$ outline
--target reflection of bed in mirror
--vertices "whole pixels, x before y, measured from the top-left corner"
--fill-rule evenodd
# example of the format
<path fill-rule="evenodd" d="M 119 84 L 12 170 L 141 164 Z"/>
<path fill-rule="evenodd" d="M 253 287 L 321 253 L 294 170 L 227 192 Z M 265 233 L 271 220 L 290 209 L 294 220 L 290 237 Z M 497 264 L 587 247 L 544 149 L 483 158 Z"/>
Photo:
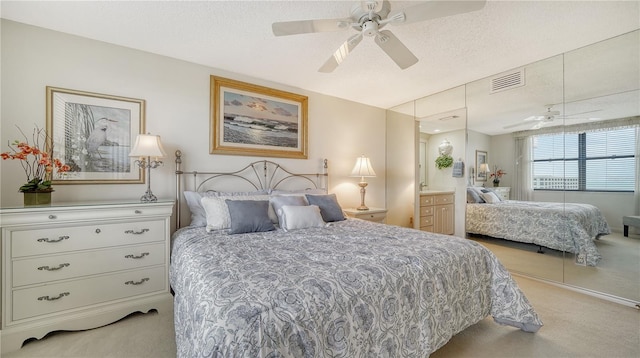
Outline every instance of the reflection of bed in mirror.
<path fill-rule="evenodd" d="M 571 203 L 536 202 L 510 200 L 490 202 L 478 202 L 478 200 L 468 199 L 466 215 L 466 232 L 470 234 L 478 234 L 507 240 L 533 244 L 551 249 L 573 253 L 577 255 L 576 262 L 583 262 L 590 266 L 595 266 L 601 257 L 594 242 L 602 235 L 611 234 L 609 226 L 600 210 L 591 204 Z"/>
<path fill-rule="evenodd" d="M 201 211 L 197 201 L 184 205 L 190 212 L 191 222 L 188 226 L 177 223 L 179 228 L 172 236 L 170 280 L 175 294 L 174 318 L 178 357 L 207 356 L 295 357 L 312 356 L 426 356 L 442 346 L 454 335 L 491 314 L 498 323 L 511 325 L 526 331 L 536 331 L 542 324 L 533 309 L 508 272 L 488 249 L 470 240 L 344 217 L 337 202 L 316 191 L 327 186 L 304 181 L 302 188 L 289 182 L 302 179 L 300 174 L 292 174 L 271 161 L 254 162 L 245 169 L 230 173 L 192 172 L 181 171 L 178 159 L 176 196 L 182 203 L 183 190 L 199 190 Z M 228 207 L 229 221 L 226 225 L 219 218 L 226 216 L 216 205 L 220 200 Z M 276 226 L 264 228 L 253 224 L 259 216 Z M 272 205 L 277 218 L 270 218 L 267 205 Z M 192 177 L 194 185 L 183 189 L 180 184 L 191 182 Z M 327 179 L 325 172 L 310 179 Z M 213 183 L 225 180 L 225 189 Z M 320 208 L 303 203 L 312 204 L 312 196 Z M 332 215 L 324 216 L 325 206 Z"/>

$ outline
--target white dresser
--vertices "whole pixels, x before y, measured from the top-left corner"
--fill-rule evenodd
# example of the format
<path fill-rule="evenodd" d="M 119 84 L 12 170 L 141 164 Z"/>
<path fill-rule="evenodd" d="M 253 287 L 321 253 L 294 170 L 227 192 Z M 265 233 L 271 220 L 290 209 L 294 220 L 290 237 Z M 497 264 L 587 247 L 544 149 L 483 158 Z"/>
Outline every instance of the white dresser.
<path fill-rule="evenodd" d="M 2 252 L 1 258 L 2 316 L 1 344 L 3 353 L 19 349 L 25 339 L 32 338 L 40 339 L 49 332 L 57 330 L 77 330 L 95 328 L 118 320 L 133 312 L 146 312 L 152 309 L 170 310 L 172 298 L 168 281 L 170 218 L 173 212 L 174 200 L 152 203 L 73 203 L 42 206 L 0 209 Z"/>
<path fill-rule="evenodd" d="M 510 187 L 491 187 L 491 188 L 495 193 L 499 195 L 501 199 L 505 200 L 509 200 L 510 194 Z"/>

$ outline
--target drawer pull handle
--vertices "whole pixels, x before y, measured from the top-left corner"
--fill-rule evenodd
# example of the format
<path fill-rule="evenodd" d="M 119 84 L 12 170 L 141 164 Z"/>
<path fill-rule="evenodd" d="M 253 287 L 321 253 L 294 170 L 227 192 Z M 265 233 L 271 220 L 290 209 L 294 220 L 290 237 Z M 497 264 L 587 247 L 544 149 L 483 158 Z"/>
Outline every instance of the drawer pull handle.
<path fill-rule="evenodd" d="M 97 228 L 95 231 L 96 234 L 100 234 L 101 233 L 101 229 Z"/>
<path fill-rule="evenodd" d="M 68 263 L 63 263 L 56 267 L 42 266 L 37 268 L 38 270 L 55 271 L 62 269 L 62 268 L 70 266 L 70 264 Z"/>
<path fill-rule="evenodd" d="M 56 297 L 42 296 L 37 298 L 37 300 L 42 301 L 44 300 L 49 301 L 54 301 L 66 296 L 68 296 L 71 294 L 68 292 L 63 292 Z"/>
<path fill-rule="evenodd" d="M 144 257 L 149 255 L 149 253 L 147 252 L 145 252 L 138 256 L 131 254 L 125 256 L 125 258 L 138 259 L 140 259 Z"/>
<path fill-rule="evenodd" d="M 149 281 L 149 278 L 144 278 L 138 282 L 130 281 L 125 282 L 126 285 L 140 285 L 144 283 L 145 282 Z"/>
<path fill-rule="evenodd" d="M 132 234 L 137 235 L 142 234 L 149 231 L 149 229 L 145 229 L 147 228 L 140 230 L 141 231 L 129 230 L 125 231 L 125 234 Z"/>
<path fill-rule="evenodd" d="M 41 238 L 36 241 L 40 242 L 53 243 L 59 242 L 63 240 L 69 239 L 69 236 L 61 236 L 57 239 Z"/>
<path fill-rule="evenodd" d="M 54 220 L 52 219 L 57 219 L 57 216 L 55 215 L 49 215 L 48 218 Z"/>
<path fill-rule="evenodd" d="M 135 210 L 134 213 L 137 214 L 142 214 L 142 211 L 140 210 Z"/>

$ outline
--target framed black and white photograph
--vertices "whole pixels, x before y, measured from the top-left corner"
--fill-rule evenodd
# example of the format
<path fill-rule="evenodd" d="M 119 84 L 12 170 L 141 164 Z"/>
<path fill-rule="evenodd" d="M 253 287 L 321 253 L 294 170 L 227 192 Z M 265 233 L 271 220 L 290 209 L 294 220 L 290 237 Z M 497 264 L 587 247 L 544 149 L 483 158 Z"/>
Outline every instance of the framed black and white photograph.
<path fill-rule="evenodd" d="M 219 154 L 276 157 L 307 159 L 308 134 L 307 124 L 308 98 L 305 96 L 215 76 L 211 76 L 211 116 L 210 153 Z"/>
<path fill-rule="evenodd" d="M 52 87 L 47 86 L 46 90 L 47 110 L 47 133 L 53 146 L 53 156 L 59 158 L 70 167 L 70 171 L 53 179 L 54 184 L 89 184 L 144 183 L 144 172 L 134 164 L 135 158 L 130 158 L 129 153 L 137 135 L 144 132 L 145 122 L 145 100 Z"/>
<path fill-rule="evenodd" d="M 476 181 L 482 182 L 487 181 L 488 172 L 487 167 L 488 165 L 487 152 L 485 151 L 476 150 L 476 163 L 475 161 Z M 485 166 L 483 167 L 483 163 Z"/>

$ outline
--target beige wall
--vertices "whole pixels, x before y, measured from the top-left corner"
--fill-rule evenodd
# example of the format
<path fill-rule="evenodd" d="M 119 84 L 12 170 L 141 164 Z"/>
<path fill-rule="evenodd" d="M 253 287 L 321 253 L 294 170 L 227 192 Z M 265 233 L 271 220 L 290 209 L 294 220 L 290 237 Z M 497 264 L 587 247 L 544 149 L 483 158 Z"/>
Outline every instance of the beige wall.
<path fill-rule="evenodd" d="M 183 170 L 203 169 L 232 170 L 263 158 L 216 155 L 209 154 L 209 75 L 216 75 L 305 95 L 309 97 L 309 160 L 277 159 L 284 167 L 294 171 L 315 172 L 321 170 L 322 158 L 330 159 L 330 192 L 336 193 L 343 207 L 359 205 L 358 178 L 348 177 L 358 155 L 364 154 L 370 157 L 378 177 L 368 179 L 367 205 L 385 207 L 385 110 L 241 75 L 140 51 L 26 25 L 2 19 L 1 27 L 1 102 L 0 151 L 7 151 L 6 142 L 20 137 L 16 125 L 28 131 L 36 125 L 44 128 L 46 115 L 45 86 L 51 86 L 142 99 L 146 100 L 146 130 L 151 133 L 161 135 L 165 149 L 171 157 L 165 158 L 165 166 L 152 172 L 152 191 L 159 197 L 173 198 L 175 185 L 173 154 L 177 148 L 183 151 L 184 157 Z M 55 185 L 54 202 L 84 200 L 129 200 L 139 198 L 146 189 L 145 185 L 110 184 L 106 185 Z M 22 204 L 22 195 L 16 191 L 26 178 L 18 162 L 0 161 L 1 181 L 0 204 L 4 207 Z"/>
<path fill-rule="evenodd" d="M 415 214 L 416 186 L 419 177 L 415 169 L 417 165 L 418 139 L 417 123 L 412 116 L 397 111 L 387 110 L 387 145 L 389 149 L 387 153 L 387 207 L 388 211 L 386 223 L 406 227 L 414 227 L 412 220 L 419 215 Z"/>

